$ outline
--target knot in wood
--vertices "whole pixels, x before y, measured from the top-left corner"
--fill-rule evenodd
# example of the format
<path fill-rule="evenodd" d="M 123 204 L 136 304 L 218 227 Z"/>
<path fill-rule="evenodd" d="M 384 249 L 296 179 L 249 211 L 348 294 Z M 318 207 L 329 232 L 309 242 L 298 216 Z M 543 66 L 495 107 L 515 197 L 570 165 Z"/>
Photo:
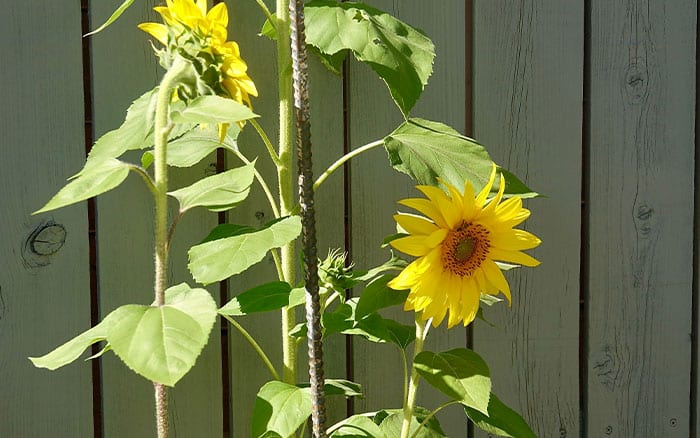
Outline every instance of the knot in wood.
<path fill-rule="evenodd" d="M 624 89 L 630 103 L 635 104 L 642 103 L 646 98 L 648 90 L 648 74 L 646 68 L 641 68 L 638 60 L 635 60 L 627 66 L 624 75 Z"/>

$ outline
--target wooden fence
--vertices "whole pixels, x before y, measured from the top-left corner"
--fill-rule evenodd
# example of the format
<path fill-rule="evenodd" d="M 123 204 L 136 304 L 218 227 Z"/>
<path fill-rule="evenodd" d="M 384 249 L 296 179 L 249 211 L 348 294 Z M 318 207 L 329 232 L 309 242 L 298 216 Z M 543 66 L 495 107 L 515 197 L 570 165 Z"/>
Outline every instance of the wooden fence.
<path fill-rule="evenodd" d="M 413 115 L 445 122 L 485 143 L 494 158 L 548 197 L 528 202 L 533 214 L 527 227 L 544 240 L 534 254 L 543 265 L 512 274 L 513 307 L 497 306 L 486 313 L 495 326 L 477 323 L 470 341 L 490 364 L 496 393 L 521 412 L 541 437 L 682 437 L 698 435 L 697 265 L 694 258 L 695 236 L 696 65 L 697 3 L 691 0 L 371 0 L 373 4 L 424 30 L 438 46 L 434 74 Z M 155 83 L 159 70 L 146 37 L 134 26 L 152 16 L 153 1 L 138 0 L 116 24 L 83 45 L 84 19 L 102 22 L 121 1 L 4 1 L 0 21 L 0 127 L 3 158 L 0 183 L 0 437 L 152 437 L 152 385 L 133 374 L 111 354 L 94 363 L 75 363 L 53 373 L 33 368 L 26 356 L 41 354 L 90 326 L 91 319 L 124 303 L 149 303 L 151 279 L 151 202 L 139 179 L 132 175 L 123 186 L 94 202 L 30 217 L 83 164 L 86 140 L 119 126 L 129 102 Z M 267 380 L 263 367 L 239 334 L 218 325 L 193 371 L 172 392 L 171 412 L 175 437 L 249 436 L 248 418 L 257 389 Z M 386 255 L 377 249 L 382 237 L 392 232 L 396 199 L 415 193 L 407 177 L 390 172 L 384 151 L 376 150 L 352 163 L 346 175 L 334 175 L 318 194 L 321 255 L 329 248 L 346 248 L 360 267 L 382 261 Z M 344 151 L 388 134 L 401 120 L 383 84 L 365 67 L 351 61 L 342 79 L 313 64 L 311 80 L 316 173 L 323 169 Z M 350 349 L 341 337 L 327 343 L 327 377 L 350 377 L 363 385 L 366 397 L 353 402 L 356 413 L 400 404 L 399 357 L 390 346 L 355 341 Z M 253 0 L 229 0 L 231 38 L 238 41 L 261 95 L 254 103 L 266 129 L 275 130 L 274 43 L 256 35 L 264 18 Z M 172 283 L 187 280 L 184 249 L 201 239 L 218 219 L 202 212 L 186 217 L 173 248 Z M 278 319 L 276 315 L 243 321 L 268 351 L 279 351 Z M 266 222 L 271 216 L 259 196 L 234 212 L 236 223 Z M 457 329 L 432 333 L 433 350 L 466 345 L 467 332 Z M 228 295 L 234 295 L 273 273 L 269 263 L 228 284 Z M 486 435 L 470 432 L 458 408 L 440 415 L 449 436 Z M 199 167 L 175 174 L 175 184 L 216 169 L 214 156 Z M 419 395 L 421 403 L 434 407 L 439 396 L 424 385 Z M 346 401 L 336 400 L 331 403 L 331 421 L 345 415 Z M 256 138 L 243 134 L 240 146 L 255 155 Z M 263 172 L 273 171 L 260 159 Z"/>

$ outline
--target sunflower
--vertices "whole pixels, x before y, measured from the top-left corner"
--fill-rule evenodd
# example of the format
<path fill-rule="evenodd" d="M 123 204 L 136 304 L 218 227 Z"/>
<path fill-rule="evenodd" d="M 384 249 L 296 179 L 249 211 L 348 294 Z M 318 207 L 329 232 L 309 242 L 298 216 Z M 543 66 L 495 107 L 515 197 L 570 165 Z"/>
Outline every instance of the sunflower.
<path fill-rule="evenodd" d="M 462 321 L 465 326 L 475 319 L 481 295 L 496 295 L 501 291 L 511 304 L 510 288 L 496 261 L 536 267 L 540 262 L 520 251 L 538 246 L 541 240 L 527 231 L 513 228 L 529 217 L 530 211 L 522 207 L 522 198 L 515 196 L 503 201 L 505 182 L 501 174 L 498 194 L 487 202 L 487 197 L 495 181 L 496 169 L 494 165 L 488 182 L 475 198 L 473 186 L 467 180 L 463 193 L 443 181 L 450 194 L 434 186 L 416 186 L 427 198 L 408 198 L 398 203 L 416 210 L 427 217 L 408 214 L 394 215 L 397 224 L 410 235 L 392 240 L 391 245 L 399 251 L 418 258 L 412 262 L 396 277 L 387 284 L 397 290 L 411 289 L 403 309 L 421 312 L 424 320 L 431 318 L 433 326 L 438 326 L 449 311 L 448 329 Z"/>
<path fill-rule="evenodd" d="M 225 96 L 252 108 L 250 96 L 258 96 L 257 90 L 254 83 L 247 73 L 247 65 L 241 57 L 237 43 L 227 40 L 228 13 L 225 3 L 220 3 L 207 11 L 206 0 L 166 0 L 166 5 L 153 8 L 163 17 L 164 24 L 147 22 L 139 24 L 139 28 L 151 35 L 164 45 L 166 49 L 158 52 L 164 67 L 168 68 L 176 53 L 192 61 L 199 76 L 196 90 L 209 89 L 211 93 Z M 185 98 L 190 97 L 186 91 L 179 90 Z"/>

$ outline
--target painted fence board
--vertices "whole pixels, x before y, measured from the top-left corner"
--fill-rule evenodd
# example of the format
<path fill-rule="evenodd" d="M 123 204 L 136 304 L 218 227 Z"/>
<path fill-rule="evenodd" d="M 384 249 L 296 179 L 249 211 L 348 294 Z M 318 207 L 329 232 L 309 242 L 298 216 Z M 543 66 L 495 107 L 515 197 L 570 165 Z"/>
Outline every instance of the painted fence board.
<path fill-rule="evenodd" d="M 694 118 L 696 1 L 673 2 L 631 1 L 625 3 L 593 1 L 591 16 L 590 223 L 588 323 L 588 386 L 587 427 L 589 435 L 688 437 L 690 374 L 691 286 L 692 282 Z"/>
<path fill-rule="evenodd" d="M 580 1 L 513 1 L 474 1 L 474 137 L 487 147 L 495 161 L 521 177 L 529 186 L 548 197 L 525 202 L 533 215 L 523 226 L 544 240 L 541 246 L 530 252 L 543 263 L 538 268 L 523 268 L 507 274 L 512 290 L 512 308 L 499 304 L 483 311 L 493 327 L 478 321 L 474 330 L 474 349 L 484 355 L 490 366 L 495 393 L 524 416 L 538 436 L 579 436 L 578 352 L 581 161 L 583 70 L 583 5 Z"/>
<path fill-rule="evenodd" d="M 386 1 L 372 1 L 373 6 L 393 14 L 405 22 L 423 30 L 435 43 L 437 53 L 433 74 L 412 115 L 446 123 L 462 133 L 465 127 L 465 45 L 465 7 L 463 2 L 444 2 L 437 8 L 433 2 L 415 1 Z M 389 252 L 379 248 L 383 238 L 395 232 L 395 223 L 392 217 L 399 208 L 397 200 L 418 195 L 413 182 L 407 176 L 391 171 L 385 150 L 378 148 L 360 156 L 351 163 L 352 179 L 350 190 L 352 201 L 351 215 L 353 260 L 360 268 L 375 266 L 389 259 Z M 352 61 L 349 76 L 350 142 L 353 148 L 389 135 L 403 120 L 401 114 L 392 101 L 385 85 L 368 67 Z M 401 356 L 395 345 L 373 344 L 357 338 L 354 342 L 354 371 L 356 381 L 363 384 L 366 397 L 356 402 L 356 413 L 388 408 L 400 408 L 402 403 L 402 374 Z M 444 326 L 431 330 L 425 348 L 436 352 L 466 346 L 466 332 L 458 327 L 447 332 Z M 445 431 L 452 437 L 466 436 L 466 418 L 460 409 L 453 406 L 437 415 Z M 418 391 L 418 404 L 432 410 L 446 400 L 443 396 L 423 381 Z M 414 316 L 397 307 L 390 315 L 401 317 L 405 324 L 413 325 Z M 407 353 L 412 355 L 412 346 Z"/>
<path fill-rule="evenodd" d="M 97 226 L 101 315 L 105 315 L 119 306 L 132 303 L 151 304 L 153 297 L 153 202 L 149 191 L 137 175 L 130 175 L 123 185 L 97 199 Z M 149 36 L 135 27 L 139 22 L 160 20 L 151 7 L 160 3 L 148 0 L 136 3 L 108 29 L 92 38 L 94 117 L 96 138 L 123 123 L 126 109 L 135 98 L 155 86 L 162 71 L 148 42 Z M 172 436 L 220 436 L 222 427 L 220 333 L 218 323 L 212 331 L 209 341 L 193 369 L 168 393 Z M 103 410 L 105 437 L 144 436 L 155 433 L 153 388 L 151 383 L 129 370 L 117 357 L 109 353 L 103 360 Z M 168 286 L 184 282 L 195 285 L 187 269 L 187 249 L 201 240 L 217 223 L 217 216 L 202 209 L 195 209 L 184 216 L 177 228 L 170 252 Z M 190 169 L 170 170 L 169 186 L 174 189 L 189 185 L 197 178 L 216 173 L 216 159 L 212 156 Z M 112 13 L 113 4 L 106 2 L 91 2 L 92 23 L 100 23 Z M 135 151 L 124 156 L 127 160 L 140 163 L 140 151 Z M 171 200 L 172 212 L 170 219 L 174 218 L 176 203 Z M 215 285 L 209 289 L 218 298 L 218 290 Z"/>
<path fill-rule="evenodd" d="M 30 2 L 4 4 L 0 20 L 0 88 L 4 100 L 0 108 L 1 148 L 3 152 L 3 168 L 0 174 L 0 197 L 3 206 L 0 221 L 0 374 L 0 436 L 14 437 L 73 436 L 90 436 L 92 430 L 91 368 L 77 364 L 52 372 L 34 367 L 26 357 L 43 355 L 90 326 L 90 309 L 87 218 L 85 203 L 37 216 L 29 215 L 48 201 L 82 165 L 84 157 L 83 101 L 79 4 L 69 9 L 60 3 Z"/>

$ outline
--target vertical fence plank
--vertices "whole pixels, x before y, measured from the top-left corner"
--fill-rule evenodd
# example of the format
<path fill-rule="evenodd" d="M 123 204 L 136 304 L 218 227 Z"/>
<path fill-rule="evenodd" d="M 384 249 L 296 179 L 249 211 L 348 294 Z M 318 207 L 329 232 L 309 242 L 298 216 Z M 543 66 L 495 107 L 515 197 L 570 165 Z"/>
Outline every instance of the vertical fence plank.
<path fill-rule="evenodd" d="M 464 131 L 465 106 L 464 47 L 465 11 L 463 2 L 442 2 L 439 8 L 432 1 L 373 1 L 372 5 L 393 14 L 405 22 L 423 30 L 435 43 L 437 53 L 433 74 L 421 99 L 414 110 L 412 115 L 446 123 L 459 131 Z M 390 170 L 385 150 L 377 148 L 352 161 L 352 209 L 351 213 L 353 258 L 358 267 L 365 268 L 377 265 L 389 258 L 388 252 L 379 248 L 383 238 L 396 232 L 393 216 L 399 207 L 396 201 L 402 198 L 418 196 L 414 184 L 408 177 Z M 401 114 L 392 101 L 384 83 L 366 66 L 352 61 L 349 79 L 350 140 L 353 148 L 387 135 L 402 122 Z M 363 384 L 366 398 L 355 403 L 357 413 L 386 408 L 400 408 L 402 403 L 402 373 L 401 356 L 394 345 L 374 344 L 357 338 L 354 342 L 354 370 L 356 382 Z M 466 342 L 465 331 L 457 327 L 448 332 L 444 325 L 431 331 L 425 348 L 435 352 L 464 346 Z M 437 415 L 449 437 L 466 436 L 466 418 L 460 409 L 453 406 Z M 432 410 L 444 401 L 444 397 L 423 382 L 419 389 L 418 404 Z M 403 318 L 405 324 L 413 325 L 413 313 L 406 313 L 397 307 L 392 316 Z"/>
<path fill-rule="evenodd" d="M 512 309 L 502 304 L 485 310 L 485 317 L 494 323 L 494 328 L 480 322 L 475 325 L 474 349 L 483 354 L 490 366 L 495 393 L 524 416 L 538 436 L 578 436 L 579 399 L 578 390 L 578 359 L 580 224 L 582 91 L 583 87 L 583 6 L 580 1 L 511 1 L 475 2 L 474 19 L 474 127 L 476 139 L 486 146 L 495 160 L 518 175 L 533 189 L 545 194 L 547 198 L 528 201 L 533 216 L 524 226 L 543 240 L 542 246 L 531 252 L 543 263 L 538 269 L 524 268 L 507 274 L 511 285 L 513 301 Z"/>
<path fill-rule="evenodd" d="M 98 198 L 97 207 L 100 304 L 102 317 L 119 306 L 130 303 L 149 304 L 153 299 L 153 203 L 150 193 L 138 176 L 130 175 L 126 182 L 117 189 Z M 150 9 L 159 2 L 149 1 L 136 2 L 113 26 L 92 38 L 94 116 L 96 137 L 119 126 L 124 119 L 126 107 L 139 95 L 155 86 L 162 71 L 148 42 L 150 37 L 135 27 L 140 22 L 161 20 Z M 173 436 L 220 436 L 222 428 L 220 343 L 218 323 L 195 366 L 169 393 L 169 409 Z M 140 436 L 155 433 L 153 386 L 144 378 L 136 375 L 111 353 L 103 358 L 103 404 L 105 437 Z M 185 281 L 195 286 L 186 267 L 188 248 L 202 239 L 217 222 L 216 215 L 197 208 L 185 216 L 178 226 L 170 253 L 168 286 Z M 171 170 L 170 188 L 180 188 L 216 171 L 215 157 L 211 156 L 189 170 Z M 91 2 L 93 26 L 100 23 L 113 12 L 114 4 L 107 2 Z M 123 157 L 132 162 L 140 163 L 140 152 L 136 151 Z M 216 298 L 219 290 L 211 286 L 210 290 Z"/>
<path fill-rule="evenodd" d="M 694 114 L 696 1 L 675 2 L 638 0 L 625 2 L 593 1 L 591 15 L 590 225 L 588 403 L 587 427 L 590 435 L 688 437 L 690 354 L 693 212 Z"/>
<path fill-rule="evenodd" d="M 0 216 L 0 339 L 0 412 L 0 436 L 17 437 L 55 436 L 59 437 L 90 436 L 92 431 L 91 368 L 79 362 L 53 372 L 33 367 L 26 357 L 42 355 L 90 327 L 90 306 L 87 217 L 85 203 L 36 216 L 29 214 L 39 208 L 66 183 L 66 178 L 78 171 L 84 159 L 84 141 L 80 22 L 80 7 L 75 1 L 70 4 L 30 1 L 4 4 L 0 20 L 0 89 L 4 100 L 0 108 L 0 129 L 2 133 L 3 169 L 0 173 L 0 197 L 3 207 Z"/>

